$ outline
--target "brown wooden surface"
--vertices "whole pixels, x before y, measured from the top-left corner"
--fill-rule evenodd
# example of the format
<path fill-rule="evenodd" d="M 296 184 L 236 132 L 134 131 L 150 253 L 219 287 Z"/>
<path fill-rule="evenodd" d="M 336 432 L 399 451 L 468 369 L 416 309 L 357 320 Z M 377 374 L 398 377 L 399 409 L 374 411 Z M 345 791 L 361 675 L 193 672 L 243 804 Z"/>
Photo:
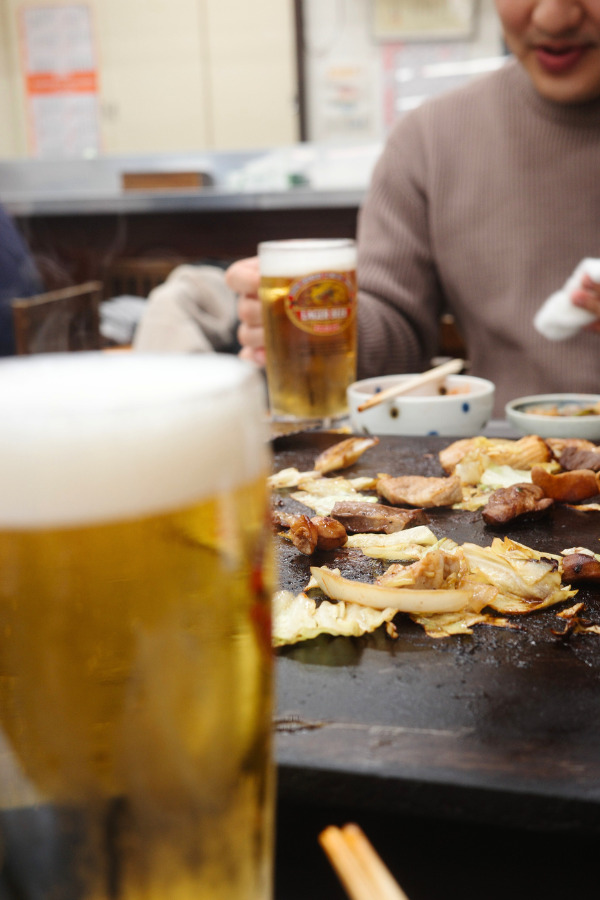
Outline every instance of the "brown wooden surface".
<path fill-rule="evenodd" d="M 354 237 L 356 228 L 357 208 L 316 208 L 312 209 L 289 209 L 162 212 L 157 211 L 137 214 L 111 214 L 35 216 L 18 218 L 18 225 L 33 253 L 45 279 L 47 288 L 62 287 L 92 279 L 102 279 L 104 272 L 123 259 L 181 258 L 192 261 L 213 260 L 231 261 L 255 254 L 259 241 L 268 239 L 306 237 Z"/>
<path fill-rule="evenodd" d="M 381 632 L 359 639 L 323 637 L 278 651 L 277 757 L 281 803 L 318 803 L 361 814 L 429 815 L 462 823 L 481 823 L 498 827 L 527 827 L 582 834 L 600 831 L 600 636 L 591 634 L 562 639 L 552 632 L 560 622 L 552 609 L 517 619 L 515 630 L 476 626 L 473 635 L 434 641 L 407 618 L 397 616 L 399 637 L 395 642 Z M 514 526 L 501 532 L 534 548 L 554 552 L 578 544 L 598 551 L 600 514 L 557 509 L 538 523 Z M 441 474 L 436 452 L 450 440 L 439 438 L 382 438 L 379 446 L 367 452 L 347 474 Z M 357 552 L 323 553 L 309 559 L 282 540 L 278 550 L 282 586 L 297 592 L 307 583 L 309 564 L 339 566 L 348 577 L 369 578 L 385 563 L 361 560 Z M 485 526 L 479 512 L 447 511 L 429 512 L 430 526 L 437 535 L 487 545 L 497 533 Z M 293 465 L 310 470 L 317 452 L 340 436 L 306 434 L 276 439 L 274 469 Z M 600 623 L 600 593 L 597 588 L 581 589 L 577 599 L 585 599 L 590 619 Z"/>
<path fill-rule="evenodd" d="M 172 258 L 126 258 L 118 260 L 104 269 L 102 273 L 103 295 L 106 299 L 127 295 L 142 298 L 147 298 L 154 287 L 163 283 L 176 266 L 185 262 L 182 258 L 174 257 Z"/>
<path fill-rule="evenodd" d="M 200 172 L 124 172 L 121 181 L 124 190 L 165 190 L 198 188 L 211 183 L 211 179 L 206 173 Z"/>
<path fill-rule="evenodd" d="M 72 287 L 12 301 L 15 335 L 16 354 L 23 355 L 46 352 L 67 352 L 99 349 L 101 344 L 99 324 L 99 309 L 102 287 L 100 282 L 93 281 Z"/>

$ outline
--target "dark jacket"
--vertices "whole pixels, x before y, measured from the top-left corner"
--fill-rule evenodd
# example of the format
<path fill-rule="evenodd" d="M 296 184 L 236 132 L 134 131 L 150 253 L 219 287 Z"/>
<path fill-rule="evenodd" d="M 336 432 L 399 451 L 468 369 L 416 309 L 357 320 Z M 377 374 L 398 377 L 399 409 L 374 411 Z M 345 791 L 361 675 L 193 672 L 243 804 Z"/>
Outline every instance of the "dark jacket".
<path fill-rule="evenodd" d="M 14 354 L 14 330 L 11 303 L 14 298 L 31 296 L 42 291 L 43 287 L 30 252 L 9 215 L 0 206 L 0 357 Z"/>

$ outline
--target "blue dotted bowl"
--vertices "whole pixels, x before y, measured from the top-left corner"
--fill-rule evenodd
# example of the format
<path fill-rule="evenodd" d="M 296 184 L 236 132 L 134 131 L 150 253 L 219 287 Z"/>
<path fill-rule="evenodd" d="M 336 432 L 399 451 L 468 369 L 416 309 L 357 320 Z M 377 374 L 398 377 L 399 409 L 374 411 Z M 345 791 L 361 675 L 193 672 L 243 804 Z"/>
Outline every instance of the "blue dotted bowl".
<path fill-rule="evenodd" d="M 444 380 L 444 393 L 440 393 L 438 386 L 427 385 L 412 393 L 389 399 L 360 413 L 357 408 L 374 394 L 413 377 L 413 374 L 384 376 L 358 381 L 349 387 L 347 392 L 351 426 L 356 433 L 402 435 L 438 435 L 456 437 L 474 436 L 481 433 L 491 416 L 494 404 L 495 386 L 490 380 L 467 375 L 451 375 Z"/>

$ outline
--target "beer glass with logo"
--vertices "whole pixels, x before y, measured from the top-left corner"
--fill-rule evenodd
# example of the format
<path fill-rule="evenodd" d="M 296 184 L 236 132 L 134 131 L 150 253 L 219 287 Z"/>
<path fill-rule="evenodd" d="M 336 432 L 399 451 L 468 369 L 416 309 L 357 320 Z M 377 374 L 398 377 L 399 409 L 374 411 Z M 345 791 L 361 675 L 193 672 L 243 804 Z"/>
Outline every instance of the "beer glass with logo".
<path fill-rule="evenodd" d="M 356 378 L 357 315 L 356 304 L 356 248 L 353 239 L 301 239 L 262 242 L 258 249 L 261 278 L 259 291 L 265 331 L 266 369 L 271 412 L 274 420 L 315 422 L 326 426 L 347 415 L 346 389 Z"/>
<path fill-rule="evenodd" d="M 264 383 L 252 368 L 229 356 L 152 356 L 97 353 L 43 354 L 0 362 L 0 895 L 31 900 L 263 900 L 270 898 L 273 780 L 271 757 L 272 665 L 270 642 L 271 559 L 268 541 Z"/>

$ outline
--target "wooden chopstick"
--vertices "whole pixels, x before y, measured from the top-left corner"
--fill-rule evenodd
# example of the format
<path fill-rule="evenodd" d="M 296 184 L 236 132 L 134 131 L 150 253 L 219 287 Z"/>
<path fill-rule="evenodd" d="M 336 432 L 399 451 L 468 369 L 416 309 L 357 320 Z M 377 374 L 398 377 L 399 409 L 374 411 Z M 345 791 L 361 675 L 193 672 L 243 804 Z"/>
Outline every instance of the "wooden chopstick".
<path fill-rule="evenodd" d="M 381 403 L 386 400 L 409 392 L 423 385 L 437 380 L 441 380 L 449 375 L 459 373 L 463 368 L 465 364 L 464 360 L 460 359 L 452 359 L 425 372 L 390 387 L 373 395 L 357 407 L 357 411 L 361 412 Z"/>
<path fill-rule="evenodd" d="M 406 895 L 395 880 L 359 826 L 351 823 L 339 828 L 330 825 L 319 836 L 319 841 L 351 900 L 408 900 Z"/>

